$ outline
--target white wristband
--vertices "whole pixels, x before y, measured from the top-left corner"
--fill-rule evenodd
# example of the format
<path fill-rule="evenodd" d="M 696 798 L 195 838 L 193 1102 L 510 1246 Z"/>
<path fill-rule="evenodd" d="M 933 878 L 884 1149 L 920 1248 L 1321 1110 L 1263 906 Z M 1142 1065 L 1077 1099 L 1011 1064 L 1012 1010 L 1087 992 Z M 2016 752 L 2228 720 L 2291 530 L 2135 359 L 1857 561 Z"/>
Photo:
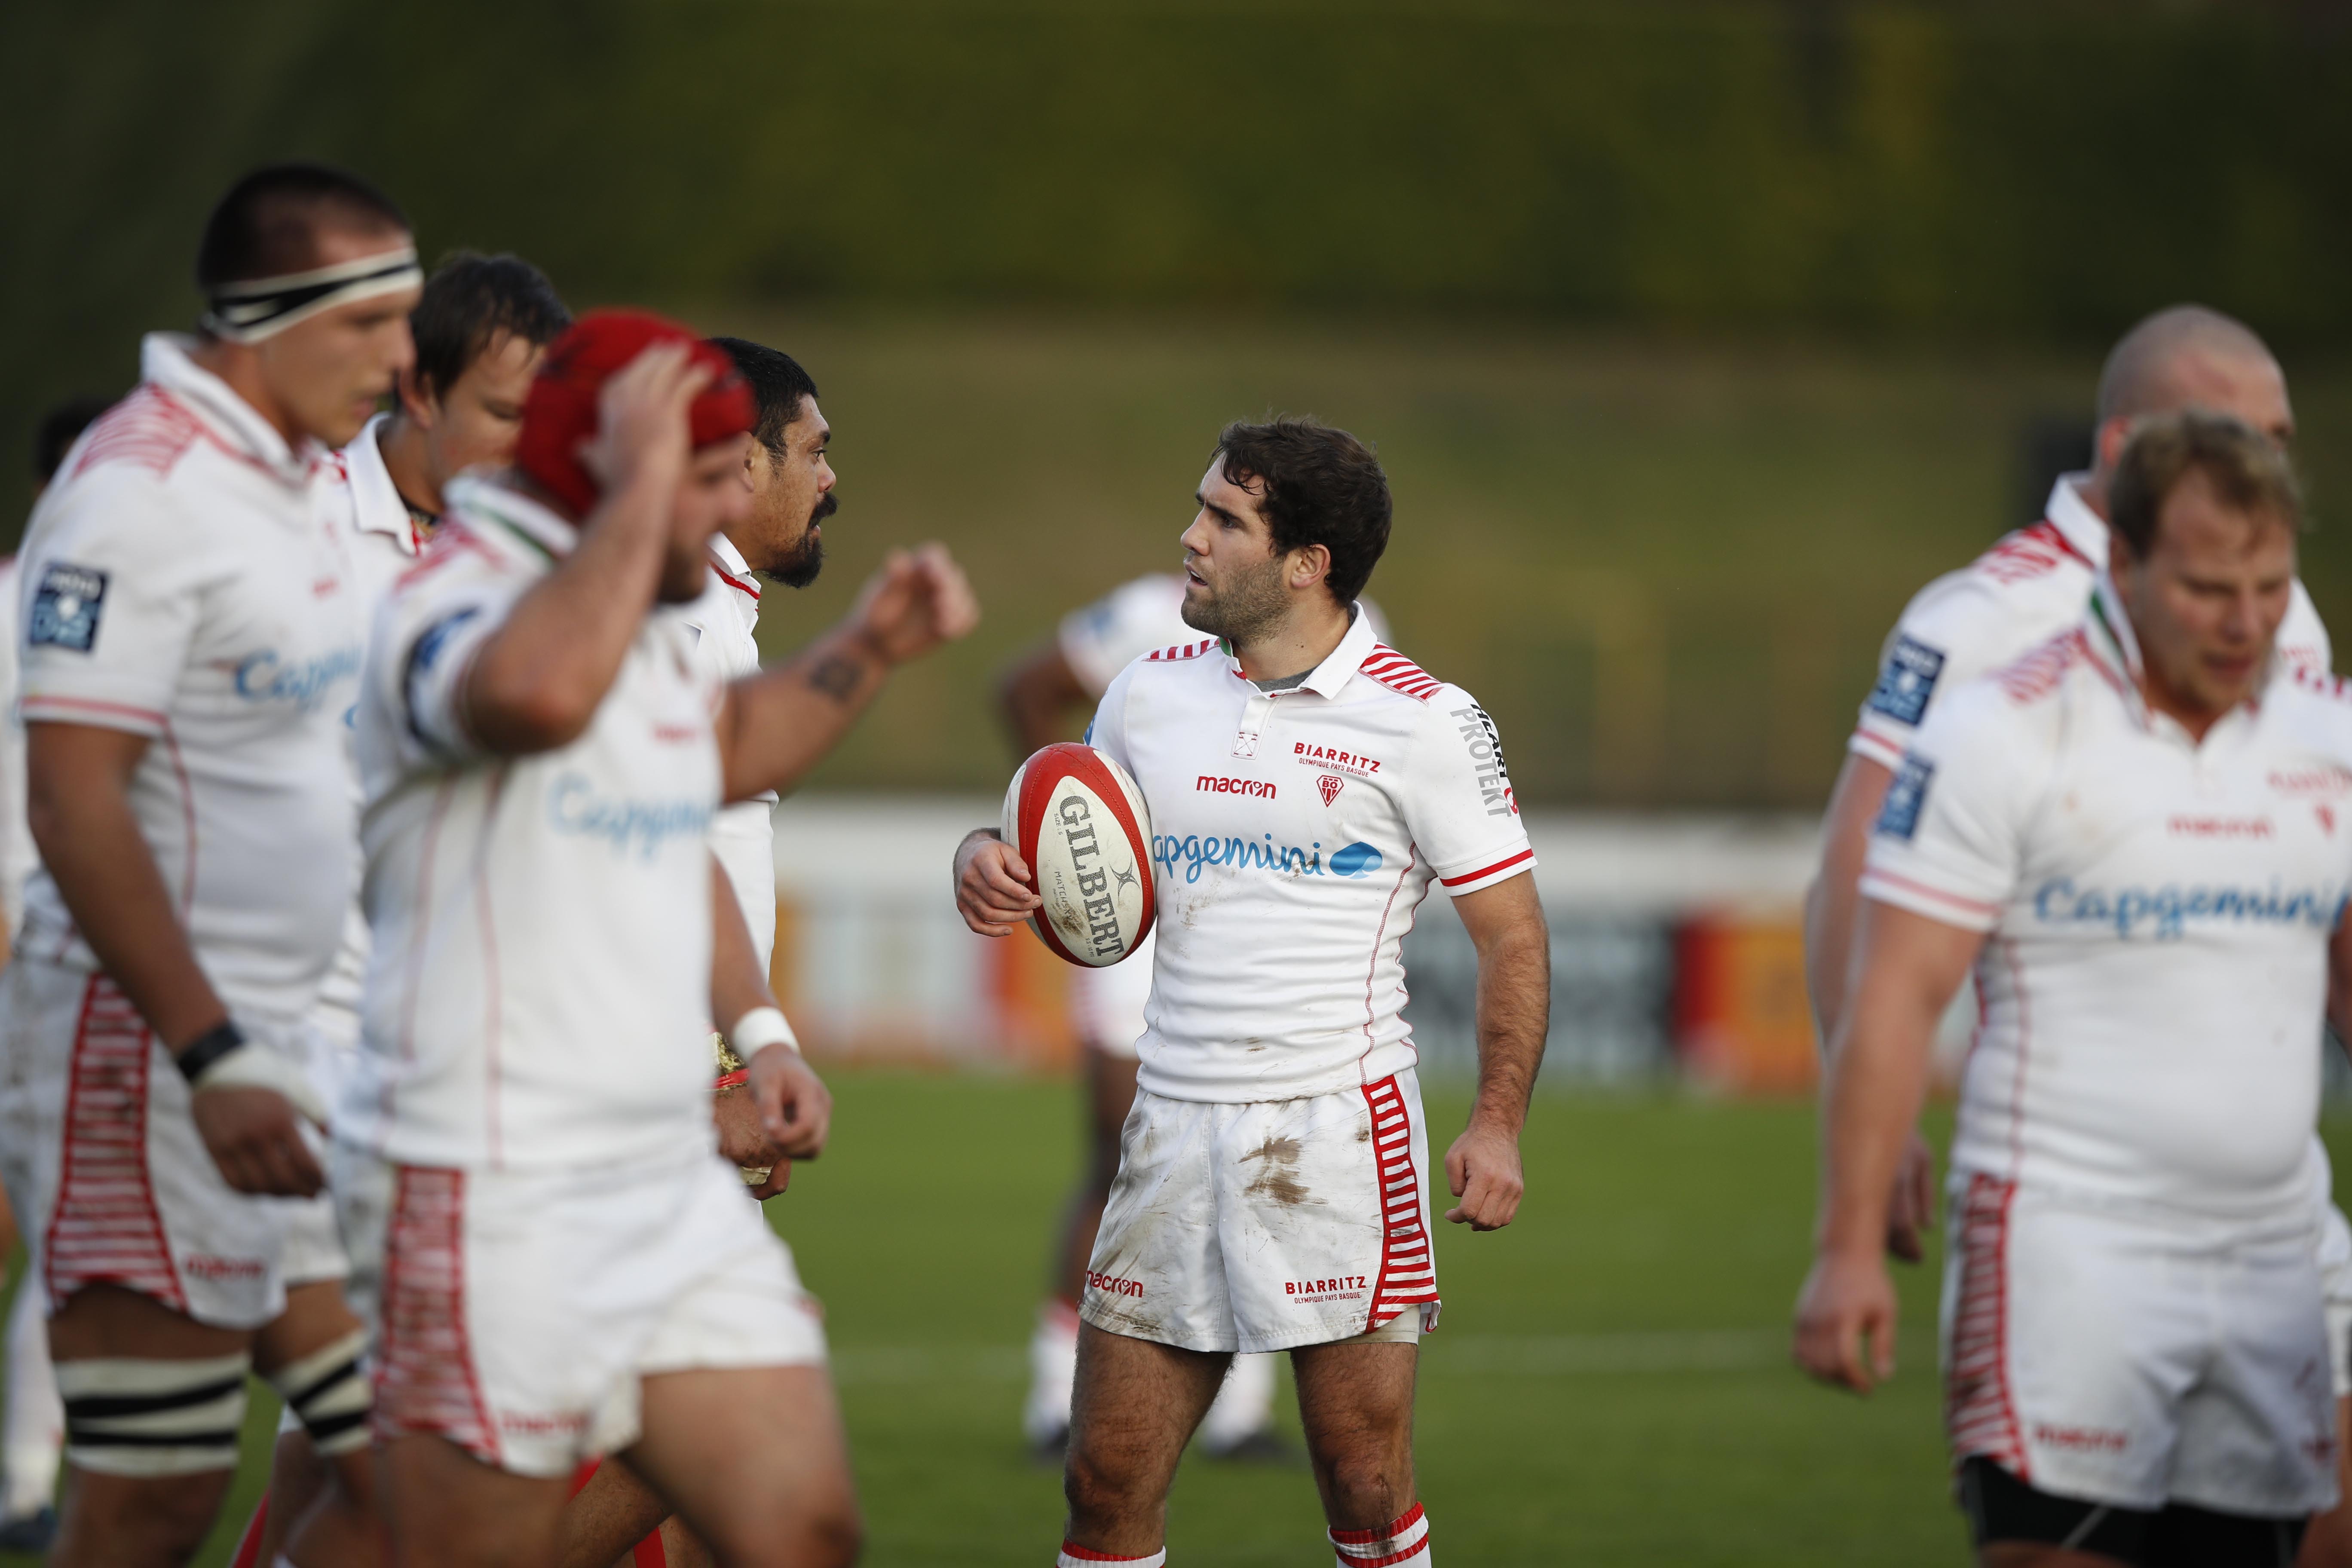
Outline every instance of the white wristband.
<path fill-rule="evenodd" d="M 794 1033 L 780 1008 L 771 1005 L 754 1008 L 737 1020 L 729 1032 L 730 1044 L 740 1059 L 748 1066 L 758 1052 L 771 1045 L 782 1044 L 798 1053 L 800 1047 Z"/>
<path fill-rule="evenodd" d="M 329 1111 L 319 1091 L 300 1067 L 267 1047 L 249 1041 L 220 1057 L 200 1072 L 191 1087 L 193 1092 L 215 1088 L 248 1087 L 270 1089 L 281 1095 L 298 1113 L 323 1128 L 329 1123 Z"/>

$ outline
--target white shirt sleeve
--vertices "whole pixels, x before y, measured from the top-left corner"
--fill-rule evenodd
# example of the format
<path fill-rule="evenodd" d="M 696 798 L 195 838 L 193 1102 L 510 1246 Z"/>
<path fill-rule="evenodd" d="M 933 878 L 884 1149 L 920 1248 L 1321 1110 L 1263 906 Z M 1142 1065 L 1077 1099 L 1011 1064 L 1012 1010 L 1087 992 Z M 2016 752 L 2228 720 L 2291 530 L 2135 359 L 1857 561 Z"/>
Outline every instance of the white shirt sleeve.
<path fill-rule="evenodd" d="M 391 713 L 398 718 L 397 751 L 405 767 L 444 765 L 486 754 L 462 721 L 462 698 L 467 674 L 487 641 L 503 624 L 527 584 L 465 574 L 466 567 L 453 563 L 443 577 L 428 577 L 394 593 L 383 608 L 369 664 Z"/>
<path fill-rule="evenodd" d="M 1533 869 L 1534 855 L 1516 801 L 1496 725 L 1465 690 L 1445 684 L 1424 704 L 1399 801 L 1413 840 L 1442 887 L 1455 898 Z"/>
<path fill-rule="evenodd" d="M 1197 640 L 1202 635 L 1184 624 L 1180 612 L 1183 590 L 1181 579 L 1159 574 L 1131 581 L 1062 619 L 1056 638 L 1064 658 L 1086 691 L 1100 695 L 1126 665 L 1153 649 Z"/>
<path fill-rule="evenodd" d="M 1864 896 L 1962 930 L 1990 931 L 2021 882 L 2024 825 L 2036 792 L 2032 759 L 2047 749 L 1998 686 L 1984 681 L 1968 688 L 1916 732 L 1913 744 L 1899 762 L 1871 837 L 1860 889 Z"/>
<path fill-rule="evenodd" d="M 1941 696 L 1988 672 L 1992 662 L 2007 652 L 2005 609 L 1985 584 L 1965 573 L 1954 573 L 1925 587 L 1909 603 L 1884 646 L 1877 679 L 1864 704 L 1848 750 L 1891 770 L 1897 769 L 1911 741 Z"/>
<path fill-rule="evenodd" d="M 25 559 L 18 585 L 21 710 L 26 719 L 115 729 L 152 737 L 162 734 L 199 625 L 207 565 L 202 530 L 152 477 L 126 465 L 116 465 L 78 480 L 48 520 L 36 554 Z"/>
<path fill-rule="evenodd" d="M 1128 697 L 1135 674 L 1135 667 L 1131 664 L 1118 672 L 1104 693 L 1084 738 L 1086 743 L 1110 757 L 1132 775 L 1134 769 L 1125 733 L 1125 718 Z"/>

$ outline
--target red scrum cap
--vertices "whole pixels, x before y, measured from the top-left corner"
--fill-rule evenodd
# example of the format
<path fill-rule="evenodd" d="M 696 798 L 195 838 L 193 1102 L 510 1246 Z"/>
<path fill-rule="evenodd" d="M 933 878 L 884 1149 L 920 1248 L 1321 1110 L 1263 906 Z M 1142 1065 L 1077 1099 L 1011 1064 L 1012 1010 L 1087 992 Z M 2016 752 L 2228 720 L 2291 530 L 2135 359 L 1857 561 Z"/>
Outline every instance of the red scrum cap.
<path fill-rule="evenodd" d="M 583 519 L 593 508 L 602 486 L 582 461 L 578 449 L 595 437 L 600 424 L 599 397 L 604 383 L 650 347 L 667 342 L 688 344 L 692 362 L 712 371 L 712 380 L 694 399 L 689 411 L 689 440 L 697 448 L 753 429 L 757 417 L 752 395 L 728 355 L 681 325 L 648 311 L 602 309 L 583 315 L 551 344 L 528 394 L 516 453 L 517 466 Z"/>

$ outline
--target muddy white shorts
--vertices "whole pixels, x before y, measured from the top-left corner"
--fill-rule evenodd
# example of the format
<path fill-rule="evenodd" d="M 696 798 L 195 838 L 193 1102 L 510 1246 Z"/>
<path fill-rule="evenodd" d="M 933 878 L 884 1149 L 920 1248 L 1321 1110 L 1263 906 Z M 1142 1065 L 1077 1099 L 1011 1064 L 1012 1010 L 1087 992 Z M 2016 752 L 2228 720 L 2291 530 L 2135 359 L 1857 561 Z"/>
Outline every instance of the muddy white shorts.
<path fill-rule="evenodd" d="M 818 1306 L 803 1291 L 789 1254 L 731 1167 L 709 1152 L 663 1165 L 523 1173 L 393 1165 L 341 1143 L 335 1149 L 336 1196 L 353 1264 L 349 1294 L 373 1337 L 378 1436 L 424 1432 L 448 1438 L 485 1462 L 522 1476 L 564 1477 L 583 1458 L 625 1447 L 637 1436 L 641 1378 L 693 1369 L 823 1364 L 826 1353 Z"/>
<path fill-rule="evenodd" d="M 213 1327 L 248 1330 L 264 1326 L 283 1310 L 291 1231 L 304 1231 L 290 1263 L 318 1279 L 341 1272 L 331 1215 L 321 1200 L 257 1198 L 230 1189 L 200 1140 L 190 1116 L 188 1085 L 126 998 L 105 976 L 20 954 L 0 978 L 0 1173 L 26 1232 L 41 1239 L 42 1275 L 52 1310 L 84 1287 L 102 1283 L 125 1287 Z M 300 1026 L 238 1016 L 251 1043 L 301 1058 Z"/>
<path fill-rule="evenodd" d="M 1433 1328 L 1438 1300 L 1430 1237 L 1426 1142 L 1416 1077 L 1410 1071 L 1340 1093 L 1278 1101 L 1223 1103 L 1179 1100 L 1141 1090 L 1123 1131 L 1120 1169 L 1105 1210 L 1080 1308 L 1083 1320 L 1104 1331 L 1204 1352 L 1270 1352 L 1361 1336 L 1413 1310 Z"/>
<path fill-rule="evenodd" d="M 2147 1510 L 2173 1500 L 2217 1511 L 2269 1518 L 2298 1518 L 2334 1503 L 2334 1414 L 2319 1274 L 2309 1234 L 2231 1243 L 2142 1218 L 2066 1205 L 1984 1175 L 1974 1175 L 1955 1194 L 1945 1276 L 1943 1336 L 1948 1429 L 1957 1460 L 1981 1454 L 2033 1488 L 2063 1497 Z"/>
<path fill-rule="evenodd" d="M 1136 951 L 1119 963 L 1096 968 L 1078 968 L 1069 977 L 1068 1007 L 1073 1026 L 1081 1043 L 1088 1048 L 1122 1060 L 1138 1060 L 1139 1041 L 1146 1029 L 1145 1011 L 1151 991 L 1156 935 L 1148 931 Z"/>

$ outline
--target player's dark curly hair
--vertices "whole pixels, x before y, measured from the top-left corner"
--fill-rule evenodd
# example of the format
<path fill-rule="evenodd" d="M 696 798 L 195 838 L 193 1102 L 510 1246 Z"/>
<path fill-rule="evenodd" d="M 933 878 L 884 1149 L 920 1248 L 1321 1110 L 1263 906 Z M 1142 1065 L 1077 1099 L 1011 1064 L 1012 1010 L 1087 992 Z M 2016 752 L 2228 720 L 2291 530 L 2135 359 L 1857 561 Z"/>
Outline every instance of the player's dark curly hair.
<path fill-rule="evenodd" d="M 572 316 L 545 275 L 530 263 L 511 255 L 487 256 L 461 250 L 444 258 L 425 284 L 410 321 L 415 346 L 415 377 L 419 386 L 443 397 L 499 335 L 506 332 L 543 349 L 571 326 Z"/>
<path fill-rule="evenodd" d="M 2118 461 L 2109 495 L 2110 526 L 2132 557 L 2145 561 L 2152 549 L 2165 500 L 2191 471 L 2203 474 L 2218 500 L 2233 511 L 2267 517 L 2296 531 L 2304 525 L 2301 490 L 2291 459 L 2272 440 L 2235 418 L 2196 409 L 2144 417 L 2136 426 Z"/>
<path fill-rule="evenodd" d="M 1224 479 L 1237 485 L 1264 484 L 1261 508 L 1268 521 L 1276 554 L 1314 544 L 1324 545 L 1331 559 L 1325 584 L 1339 603 L 1349 604 L 1361 594 L 1388 542 L 1393 505 L 1385 475 L 1372 450 L 1350 434 L 1306 416 L 1283 416 L 1265 424 L 1233 422 L 1221 434 L 1216 455 Z"/>

